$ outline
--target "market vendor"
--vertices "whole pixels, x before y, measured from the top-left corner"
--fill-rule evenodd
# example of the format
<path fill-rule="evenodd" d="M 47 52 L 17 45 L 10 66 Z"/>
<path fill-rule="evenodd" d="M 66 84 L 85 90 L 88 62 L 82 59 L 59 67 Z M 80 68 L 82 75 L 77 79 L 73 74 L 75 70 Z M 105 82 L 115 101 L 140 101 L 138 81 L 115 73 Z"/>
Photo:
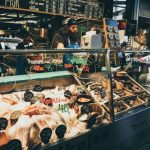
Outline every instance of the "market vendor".
<path fill-rule="evenodd" d="M 80 39 L 78 35 L 78 28 L 77 21 L 74 19 L 70 19 L 68 22 L 68 28 L 67 32 L 60 36 L 62 37 L 57 41 L 57 49 L 66 48 L 80 48 L 79 43 L 80 43 Z"/>
<path fill-rule="evenodd" d="M 71 19 L 68 21 L 68 25 L 66 33 L 63 33 L 63 34 L 56 37 L 55 42 L 55 46 L 57 49 L 61 49 L 65 48 L 74 49 L 80 48 L 80 39 L 78 35 L 78 28 L 77 21 L 75 19 Z M 72 60 L 73 58 L 73 54 L 71 53 L 65 53 L 63 56 L 63 58 L 64 68 L 71 69 L 73 68 L 73 64 Z"/>

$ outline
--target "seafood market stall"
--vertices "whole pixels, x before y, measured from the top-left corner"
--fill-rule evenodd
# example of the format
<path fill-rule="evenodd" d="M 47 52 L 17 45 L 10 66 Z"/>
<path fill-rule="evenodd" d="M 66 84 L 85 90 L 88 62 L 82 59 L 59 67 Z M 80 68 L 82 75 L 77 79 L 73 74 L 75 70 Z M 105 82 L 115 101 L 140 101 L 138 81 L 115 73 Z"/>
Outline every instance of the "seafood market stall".
<path fill-rule="evenodd" d="M 27 74 L 23 75 L 16 75 L 10 74 L 10 67 L 13 71 L 12 72 L 15 74 L 15 69 L 9 65 L 1 62 L 10 75 L 1 77 L 0 84 L 0 149 L 24 149 L 34 150 L 39 149 L 64 150 L 97 150 L 100 148 L 108 150 L 119 150 L 123 147 L 125 150 L 137 140 L 139 134 L 149 130 L 150 124 L 149 116 L 150 112 L 149 104 L 150 98 L 149 92 L 139 84 L 130 76 L 125 72 L 111 72 L 110 62 L 110 51 L 105 49 L 101 49 L 99 50 L 60 50 L 56 51 L 46 50 L 41 50 L 37 51 L 31 50 L 17 50 L 13 51 L 9 50 L 0 52 L 3 57 L 6 53 L 13 56 L 20 55 L 24 55 L 27 59 L 28 64 L 25 70 Z M 66 68 L 62 62 L 64 55 L 71 55 L 72 59 L 71 63 Z"/>
<path fill-rule="evenodd" d="M 14 75 L 1 77 L 0 96 L 0 119 L 1 125 L 0 127 L 1 131 L 0 142 L 1 149 L 9 149 L 11 146 L 17 149 L 41 149 L 47 147 L 56 147 L 61 143 L 68 142 L 71 140 L 78 139 L 79 136 L 89 135 L 91 131 L 102 127 L 112 123 L 113 119 L 107 112 L 103 106 L 106 102 L 111 104 L 111 95 L 110 68 L 108 62 L 106 64 L 101 62 L 104 52 L 106 57 L 109 57 L 109 51 L 104 50 L 82 51 L 84 50 L 72 51 L 64 51 L 54 54 L 54 51 L 46 51 L 46 53 L 42 55 L 42 61 L 47 61 L 47 58 L 51 58 L 51 61 L 44 64 L 45 66 L 54 64 L 54 61 L 59 63 L 57 65 L 57 70 L 53 70 L 53 72 L 40 70 L 33 70 L 32 68 L 35 68 L 35 65 L 39 65 L 39 67 L 44 68 L 43 64 L 36 63 L 31 63 L 30 58 L 39 55 L 37 50 L 32 56 L 30 51 L 19 51 L 7 51 L 7 53 L 15 56 L 21 53 L 25 55 L 29 63 L 30 67 L 25 68 L 27 75 Z M 72 58 L 72 67 L 66 68 L 60 59 L 63 59 L 64 55 L 70 55 Z M 9 69 L 12 68 L 7 64 L 1 63 L 5 67 Z M 103 71 L 98 65 L 99 62 L 103 67 Z M 84 81 L 88 84 L 84 85 L 82 80 Z M 95 70 L 92 70 L 94 65 Z M 110 108 L 110 112 L 112 112 L 111 107 Z M 61 71 L 63 67 L 64 71 Z M 60 60 L 58 61 L 58 56 Z"/>

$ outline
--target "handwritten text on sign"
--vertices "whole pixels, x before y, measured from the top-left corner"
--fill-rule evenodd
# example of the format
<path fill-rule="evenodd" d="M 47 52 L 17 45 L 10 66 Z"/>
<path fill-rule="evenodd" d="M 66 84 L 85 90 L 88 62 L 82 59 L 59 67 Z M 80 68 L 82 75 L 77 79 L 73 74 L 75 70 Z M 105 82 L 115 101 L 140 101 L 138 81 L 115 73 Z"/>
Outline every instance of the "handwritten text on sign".
<path fill-rule="evenodd" d="M 20 0 L 5 0 L 5 6 L 15 7 L 16 8 L 20 8 L 19 1 Z"/>

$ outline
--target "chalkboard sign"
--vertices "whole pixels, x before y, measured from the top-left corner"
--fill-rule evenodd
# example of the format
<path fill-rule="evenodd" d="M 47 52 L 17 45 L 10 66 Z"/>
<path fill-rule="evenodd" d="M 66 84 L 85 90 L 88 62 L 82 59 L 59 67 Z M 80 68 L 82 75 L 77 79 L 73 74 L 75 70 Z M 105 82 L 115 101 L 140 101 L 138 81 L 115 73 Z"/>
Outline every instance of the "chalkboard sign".
<path fill-rule="evenodd" d="M 0 118 L 0 130 L 5 130 L 8 124 L 8 122 L 6 118 Z"/>
<path fill-rule="evenodd" d="M 0 3 L 0 5 L 5 6 L 5 0 L 1 0 Z"/>
<path fill-rule="evenodd" d="M 16 8 L 20 8 L 29 9 L 29 0 L 1 0 L 0 3 L 0 5 L 5 6 Z"/>
<path fill-rule="evenodd" d="M 29 0 L 29 9 L 31 10 L 42 11 L 46 11 L 46 4 L 48 4 L 48 1 L 46 0 Z"/>
<path fill-rule="evenodd" d="M 0 0 L 0 6 L 7 6 L 9 7 L 27 9 L 33 11 L 39 11 L 51 13 L 56 13 L 62 15 L 68 15 L 80 17 L 95 19 L 102 19 L 103 17 L 104 8 L 102 3 L 96 2 L 88 2 L 85 0 Z"/>
<path fill-rule="evenodd" d="M 87 12 L 88 11 L 88 7 L 87 3 L 80 3 L 82 2 L 74 3 L 75 2 L 71 3 L 71 2 L 67 4 L 67 14 L 70 15 L 74 16 L 87 17 L 86 11 Z"/>
<path fill-rule="evenodd" d="M 22 146 L 20 140 L 16 139 L 15 139 L 11 141 L 7 144 L 7 149 L 10 150 L 22 150 Z"/>
<path fill-rule="evenodd" d="M 45 0 L 45 12 L 50 12 L 50 0 Z"/>
<path fill-rule="evenodd" d="M 66 0 L 50 0 L 49 6 L 50 10 L 49 12 L 61 14 L 67 14 L 66 11 L 66 2 L 67 4 Z"/>
<path fill-rule="evenodd" d="M 103 14 L 104 8 L 102 3 L 89 2 L 88 5 L 88 9 L 87 14 L 88 12 L 87 16 L 88 18 L 101 19 L 103 18 Z"/>
<path fill-rule="evenodd" d="M 7 6 L 16 8 L 20 8 L 20 1 L 18 0 L 4 0 L 4 5 Z"/>

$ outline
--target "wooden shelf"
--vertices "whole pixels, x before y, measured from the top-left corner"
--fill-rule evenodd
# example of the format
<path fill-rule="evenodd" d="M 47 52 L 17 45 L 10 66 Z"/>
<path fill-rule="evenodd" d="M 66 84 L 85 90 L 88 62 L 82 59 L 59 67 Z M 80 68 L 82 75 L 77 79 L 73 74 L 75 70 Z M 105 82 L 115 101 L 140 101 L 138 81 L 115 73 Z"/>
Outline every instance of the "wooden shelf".
<path fill-rule="evenodd" d="M 101 20 L 89 18 L 80 16 L 75 16 L 64 14 L 53 13 L 41 11 L 33 10 L 26 9 L 20 8 L 16 8 L 5 6 L 0 6 L 0 10 L 7 11 L 7 12 L 10 11 L 8 12 L 12 11 L 10 12 L 28 13 L 39 15 L 43 15 L 54 16 L 59 16 L 66 17 L 75 18 L 89 20 L 95 21 L 99 21 Z"/>

